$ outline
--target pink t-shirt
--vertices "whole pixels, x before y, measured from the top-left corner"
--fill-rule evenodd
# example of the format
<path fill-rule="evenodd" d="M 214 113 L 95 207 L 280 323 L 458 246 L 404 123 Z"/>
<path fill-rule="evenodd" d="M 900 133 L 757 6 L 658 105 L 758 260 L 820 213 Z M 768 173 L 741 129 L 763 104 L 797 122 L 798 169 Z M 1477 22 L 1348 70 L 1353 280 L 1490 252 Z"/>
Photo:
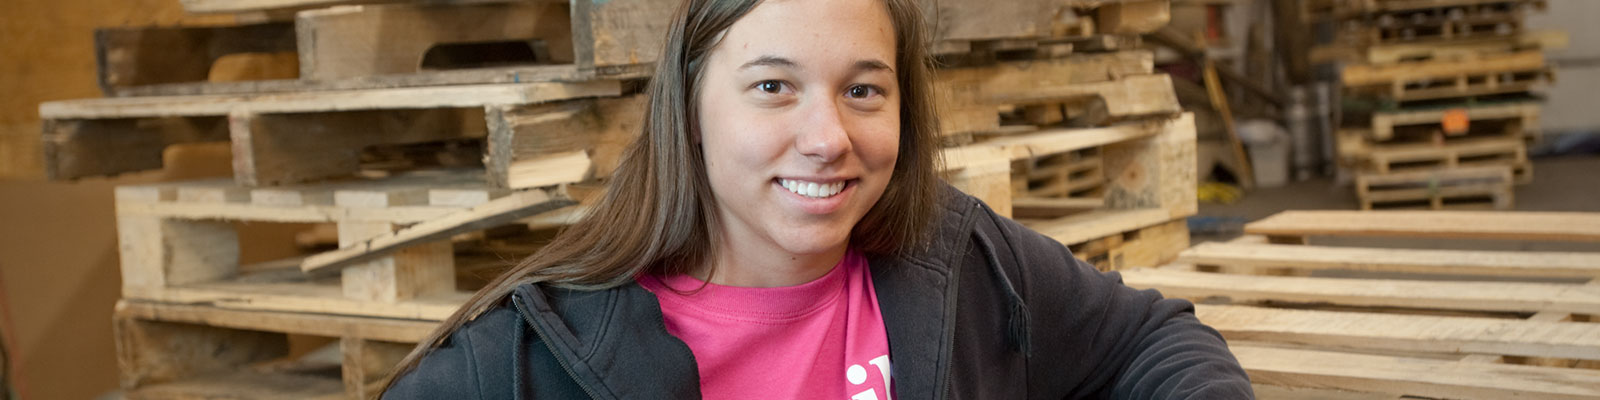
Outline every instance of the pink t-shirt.
<path fill-rule="evenodd" d="M 708 284 L 687 275 L 665 277 L 645 276 L 637 281 L 658 297 L 668 332 L 686 342 L 697 360 L 702 396 L 707 399 L 733 399 L 737 398 L 886 400 L 891 398 L 889 352 L 886 333 L 865 258 L 852 249 L 832 271 L 811 282 L 791 287 L 755 288 Z"/>

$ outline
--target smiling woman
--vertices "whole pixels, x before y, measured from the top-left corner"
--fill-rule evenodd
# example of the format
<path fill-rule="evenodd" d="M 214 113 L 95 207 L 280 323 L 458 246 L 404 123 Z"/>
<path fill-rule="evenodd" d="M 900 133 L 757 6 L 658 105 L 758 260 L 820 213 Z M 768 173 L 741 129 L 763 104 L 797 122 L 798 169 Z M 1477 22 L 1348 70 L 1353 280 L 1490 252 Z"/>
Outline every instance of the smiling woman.
<path fill-rule="evenodd" d="M 1250 398 L 1249 382 L 1217 333 L 1195 320 L 1190 303 L 1131 288 L 1075 259 L 1064 246 L 991 212 L 986 206 L 938 181 L 936 114 L 932 107 L 926 36 L 916 0 L 688 0 L 675 16 L 653 79 L 641 137 L 626 151 L 605 195 L 586 216 L 549 245 L 482 289 L 402 362 L 384 398 L 824 398 L 857 399 L 1118 397 L 1123 398 Z"/>

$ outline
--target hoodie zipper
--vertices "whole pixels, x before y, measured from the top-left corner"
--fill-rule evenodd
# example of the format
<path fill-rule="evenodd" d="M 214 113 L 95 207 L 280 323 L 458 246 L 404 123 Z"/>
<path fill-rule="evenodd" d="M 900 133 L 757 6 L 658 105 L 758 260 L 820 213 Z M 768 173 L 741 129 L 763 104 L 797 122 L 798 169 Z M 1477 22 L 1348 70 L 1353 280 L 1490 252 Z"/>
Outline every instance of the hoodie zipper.
<path fill-rule="evenodd" d="M 560 356 L 547 334 L 536 326 L 531 320 L 526 319 L 533 315 L 527 311 L 523 304 L 520 294 L 512 293 L 513 306 L 524 316 L 524 320 L 536 333 L 558 363 L 574 382 L 592 399 L 600 399 L 596 392 L 587 385 L 583 380 L 576 376 L 565 357 Z"/>

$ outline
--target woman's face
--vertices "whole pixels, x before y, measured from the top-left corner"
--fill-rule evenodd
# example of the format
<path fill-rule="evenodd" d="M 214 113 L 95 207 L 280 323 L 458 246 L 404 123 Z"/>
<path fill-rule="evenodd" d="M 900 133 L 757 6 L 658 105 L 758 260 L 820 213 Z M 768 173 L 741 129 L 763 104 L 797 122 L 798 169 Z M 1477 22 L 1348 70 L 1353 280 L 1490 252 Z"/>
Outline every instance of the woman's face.
<path fill-rule="evenodd" d="M 747 260 L 843 253 L 852 229 L 882 196 L 896 162 L 900 128 L 894 29 L 882 0 L 766 0 L 730 27 L 706 61 L 698 99 L 699 138 L 724 237 L 724 252 L 766 252 L 739 257 Z"/>

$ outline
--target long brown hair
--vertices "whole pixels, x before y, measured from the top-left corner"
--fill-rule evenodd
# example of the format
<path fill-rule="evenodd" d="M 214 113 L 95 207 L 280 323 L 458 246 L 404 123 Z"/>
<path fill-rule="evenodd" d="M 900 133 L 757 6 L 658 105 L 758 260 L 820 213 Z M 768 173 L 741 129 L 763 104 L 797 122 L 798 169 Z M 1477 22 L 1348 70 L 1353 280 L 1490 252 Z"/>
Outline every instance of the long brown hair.
<path fill-rule="evenodd" d="M 644 113 L 641 136 L 627 148 L 609 183 L 609 188 L 588 213 L 539 251 L 483 287 L 403 359 L 391 377 L 398 377 L 412 370 L 424 356 L 462 325 L 497 304 L 516 287 L 529 282 L 569 288 L 596 290 L 626 285 L 642 273 L 683 274 L 714 259 L 714 243 L 718 243 L 714 203 L 700 146 L 690 137 L 696 128 L 697 89 L 705 61 L 724 32 L 762 0 L 686 0 L 677 10 L 648 90 L 649 103 Z M 936 216 L 939 160 L 937 123 L 931 90 L 931 62 L 926 50 L 928 41 L 921 14 L 914 0 L 885 0 L 896 34 L 898 82 L 901 94 L 899 155 L 886 190 L 851 232 L 850 246 L 867 254 L 894 255 L 923 245 L 926 230 Z"/>

